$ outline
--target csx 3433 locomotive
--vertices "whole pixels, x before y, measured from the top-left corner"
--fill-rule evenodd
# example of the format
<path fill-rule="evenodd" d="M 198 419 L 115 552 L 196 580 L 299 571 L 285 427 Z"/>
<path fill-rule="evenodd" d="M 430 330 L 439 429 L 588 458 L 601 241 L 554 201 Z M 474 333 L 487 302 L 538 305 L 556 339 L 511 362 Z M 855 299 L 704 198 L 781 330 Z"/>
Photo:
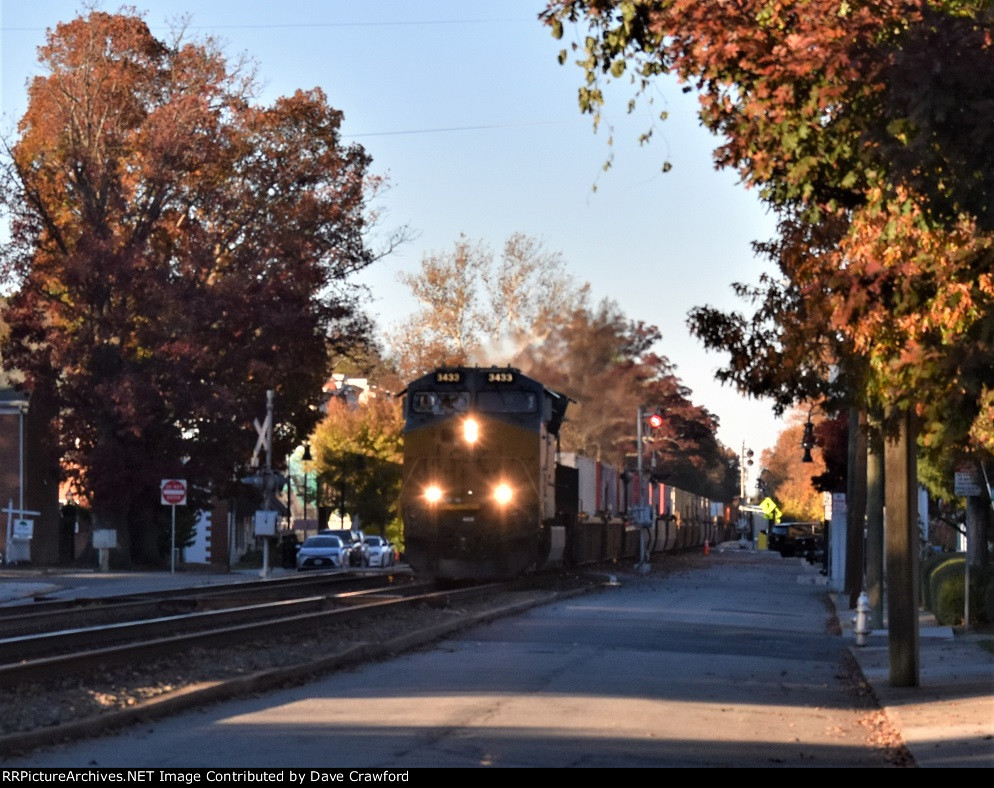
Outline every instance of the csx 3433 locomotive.
<path fill-rule="evenodd" d="M 458 580 L 505 578 L 561 560 L 565 537 L 563 524 L 556 524 L 556 463 L 558 436 L 569 400 L 513 368 L 441 368 L 410 383 L 404 393 L 404 474 L 401 502 L 407 560 L 418 575 Z"/>

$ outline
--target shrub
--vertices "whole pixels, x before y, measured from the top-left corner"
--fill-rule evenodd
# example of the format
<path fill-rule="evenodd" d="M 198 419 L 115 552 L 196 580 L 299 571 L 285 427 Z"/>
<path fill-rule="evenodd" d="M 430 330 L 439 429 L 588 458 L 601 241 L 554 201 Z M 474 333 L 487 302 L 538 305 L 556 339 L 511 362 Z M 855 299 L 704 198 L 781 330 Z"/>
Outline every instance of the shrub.
<path fill-rule="evenodd" d="M 929 589 L 927 597 L 928 603 L 924 607 L 934 613 L 938 615 L 939 595 L 941 588 L 949 578 L 954 577 L 963 578 L 965 571 L 965 556 L 961 554 L 947 553 L 943 555 L 943 560 L 936 565 L 928 575 L 927 582 Z"/>
<path fill-rule="evenodd" d="M 966 566 L 965 557 L 960 554 L 944 562 L 932 572 L 929 578 L 930 592 L 934 605 L 930 608 L 941 625 L 958 625 L 963 623 L 965 600 Z M 988 624 L 994 622 L 994 584 L 990 567 L 971 567 L 970 574 L 969 616 L 971 624 Z"/>
<path fill-rule="evenodd" d="M 920 567 L 920 582 L 919 584 L 921 597 L 920 602 L 925 609 L 932 610 L 934 600 L 930 578 L 935 569 L 950 558 L 950 553 L 942 553 L 930 552 L 922 559 Z"/>
<path fill-rule="evenodd" d="M 937 622 L 942 625 L 954 626 L 963 623 L 963 616 L 965 600 L 965 576 L 947 576 L 938 588 L 937 603 L 934 612 Z"/>

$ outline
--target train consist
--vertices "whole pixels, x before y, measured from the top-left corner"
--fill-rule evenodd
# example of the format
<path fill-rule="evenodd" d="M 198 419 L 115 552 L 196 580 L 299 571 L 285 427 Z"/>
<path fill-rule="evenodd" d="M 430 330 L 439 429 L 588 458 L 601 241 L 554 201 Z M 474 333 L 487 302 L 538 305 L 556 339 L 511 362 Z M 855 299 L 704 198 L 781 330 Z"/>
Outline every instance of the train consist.
<path fill-rule="evenodd" d="M 734 537 L 734 522 L 729 507 L 666 485 L 641 485 L 644 505 L 639 504 L 638 479 L 588 457 L 559 453 L 559 433 L 570 400 L 511 367 L 445 367 L 412 381 L 404 391 L 404 464 L 401 502 L 407 561 L 419 576 L 443 580 L 504 580 L 530 571 L 623 559 L 640 560 L 657 553 L 688 549 Z"/>

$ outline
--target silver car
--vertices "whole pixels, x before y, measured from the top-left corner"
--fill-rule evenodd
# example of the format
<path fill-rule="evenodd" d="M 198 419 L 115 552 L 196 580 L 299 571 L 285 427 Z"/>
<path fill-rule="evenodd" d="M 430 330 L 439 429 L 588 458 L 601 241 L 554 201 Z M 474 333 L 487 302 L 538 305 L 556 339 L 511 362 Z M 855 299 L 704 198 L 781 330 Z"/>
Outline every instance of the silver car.
<path fill-rule="evenodd" d="M 392 566 L 395 562 L 395 551 L 393 546 L 388 540 L 383 537 L 374 535 L 365 537 L 364 541 L 367 556 L 368 566 L 385 567 Z"/>
<path fill-rule="evenodd" d="M 316 535 L 306 539 L 297 552 L 296 561 L 297 570 L 328 568 L 342 568 L 349 565 L 349 551 L 338 536 L 332 535 Z"/>

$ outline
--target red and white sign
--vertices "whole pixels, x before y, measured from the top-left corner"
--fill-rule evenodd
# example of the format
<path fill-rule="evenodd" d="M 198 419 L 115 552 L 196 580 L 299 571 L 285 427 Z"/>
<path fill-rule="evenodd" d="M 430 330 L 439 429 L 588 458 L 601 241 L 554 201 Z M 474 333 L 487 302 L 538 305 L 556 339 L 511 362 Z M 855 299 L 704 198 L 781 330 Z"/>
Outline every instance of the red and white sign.
<path fill-rule="evenodd" d="M 161 503 L 164 505 L 186 505 L 187 489 L 186 480 L 180 479 L 166 479 L 161 482 L 160 488 L 161 496 Z"/>

